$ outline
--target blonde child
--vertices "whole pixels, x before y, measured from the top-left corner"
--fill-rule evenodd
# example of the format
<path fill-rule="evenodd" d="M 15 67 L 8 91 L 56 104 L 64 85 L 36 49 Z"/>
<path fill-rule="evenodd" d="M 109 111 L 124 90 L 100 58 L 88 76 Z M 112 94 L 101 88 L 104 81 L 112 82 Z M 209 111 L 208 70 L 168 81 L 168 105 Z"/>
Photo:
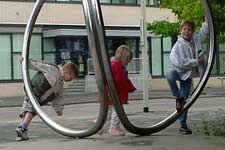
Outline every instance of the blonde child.
<path fill-rule="evenodd" d="M 113 59 L 111 61 L 111 65 L 114 79 L 117 90 L 122 104 L 127 104 L 128 102 L 128 95 L 130 92 L 134 92 L 136 89 L 128 77 L 128 71 L 126 70 L 126 66 L 129 64 L 133 57 L 132 51 L 131 51 L 129 47 L 125 45 L 120 45 L 122 46 L 119 46 L 115 53 L 115 55 Z M 111 118 L 111 122 L 110 127 L 108 131 L 109 134 L 115 136 L 124 136 L 125 134 L 125 132 L 120 129 L 120 121 L 112 105 L 112 102 L 110 98 L 109 100 L 109 110 L 107 120 L 110 120 Z M 101 130 L 97 133 L 102 134 L 102 130 Z"/>
<path fill-rule="evenodd" d="M 67 63 L 61 68 L 55 65 L 48 64 L 43 62 L 38 62 L 30 59 L 29 64 L 29 68 L 37 71 L 37 72 L 32 79 L 31 82 L 32 89 L 40 105 L 41 106 L 45 105 L 49 102 L 51 102 L 53 108 L 57 114 L 57 116 L 59 116 L 63 115 L 63 97 L 62 99 L 64 81 L 67 82 L 71 81 L 77 78 L 78 74 L 78 67 L 73 63 L 69 62 Z M 19 126 L 16 130 L 17 136 L 17 141 L 27 140 L 30 138 L 27 136 L 28 126 L 32 119 L 36 116 L 36 112 L 28 96 L 26 95 L 25 94 L 24 102 L 22 107 L 22 111 L 19 115 L 21 119 L 20 125 Z M 20 61 L 21 64 L 23 60 L 21 56 Z"/>

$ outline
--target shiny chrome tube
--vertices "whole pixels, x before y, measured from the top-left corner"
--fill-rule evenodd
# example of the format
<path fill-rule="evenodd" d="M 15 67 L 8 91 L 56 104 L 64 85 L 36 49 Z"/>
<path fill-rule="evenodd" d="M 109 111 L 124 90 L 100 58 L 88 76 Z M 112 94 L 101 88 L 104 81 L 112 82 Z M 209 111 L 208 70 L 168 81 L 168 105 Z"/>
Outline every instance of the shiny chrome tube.
<path fill-rule="evenodd" d="M 37 102 L 31 89 L 28 69 L 27 65 L 28 61 L 30 40 L 33 27 L 39 12 L 45 0 L 39 0 L 36 4 L 29 21 L 26 30 L 24 39 L 23 52 L 23 56 L 25 60 L 22 65 L 23 69 L 23 75 L 24 79 L 25 87 L 32 102 L 39 115 L 43 121 L 53 129 L 58 132 L 64 135 L 71 137 L 84 137 L 89 136 L 97 132 L 102 126 L 107 116 L 108 107 L 107 104 L 107 95 L 105 89 L 105 84 L 108 84 L 110 92 L 113 102 L 116 111 L 122 123 L 127 130 L 135 134 L 142 135 L 146 135 L 154 133 L 159 131 L 167 127 L 173 123 L 181 114 L 184 111 L 191 107 L 195 102 L 199 96 L 208 80 L 212 68 L 215 55 L 215 39 L 214 26 L 212 14 L 209 4 L 207 0 L 202 0 L 202 2 L 208 22 L 210 31 L 210 51 L 209 55 L 208 62 L 205 72 L 199 83 L 190 97 L 183 110 L 178 114 L 176 111 L 163 120 L 153 125 L 146 128 L 138 127 L 133 125 L 128 119 L 120 102 L 113 78 L 105 41 L 106 40 L 103 21 L 99 1 L 97 0 L 83 0 L 83 7 L 90 49 L 92 50 L 92 54 L 94 62 L 94 66 L 99 93 L 101 100 L 99 117 L 95 126 L 90 129 L 81 131 L 75 131 L 63 127 L 51 120 L 43 111 Z"/>
<path fill-rule="evenodd" d="M 74 130 L 67 128 L 64 127 L 52 120 L 43 110 L 40 106 L 38 102 L 36 97 L 35 97 L 31 87 L 31 83 L 30 78 L 28 64 L 30 43 L 32 31 L 39 13 L 45 1 L 46 0 L 37 0 L 33 10 L 26 27 L 24 38 L 22 55 L 24 59 L 23 63 L 22 64 L 22 69 L 23 79 L 26 91 L 36 111 L 42 120 L 51 128 L 57 132 L 63 135 L 70 137 L 81 137 L 79 138 L 90 136 L 96 133 L 103 125 L 107 116 L 108 108 L 107 99 L 107 95 L 105 91 L 104 85 L 105 83 L 104 78 L 104 73 L 101 72 L 103 68 L 100 59 L 102 58 L 98 58 L 97 54 L 94 54 L 93 58 L 94 58 L 95 65 L 94 65 L 96 73 L 97 84 L 98 84 L 99 95 L 102 100 L 100 102 L 100 108 L 99 115 L 97 121 L 94 126 L 90 127 L 89 129 L 81 130 Z M 97 7 L 95 6 L 88 6 L 92 4 L 93 3 L 89 3 L 86 1 L 83 2 L 84 6 L 84 13 L 89 16 L 85 16 L 87 18 L 91 15 L 89 11 L 90 11 L 89 8 Z M 102 42 L 96 39 L 95 38 L 96 41 L 90 43 L 92 49 L 97 49 L 101 46 L 98 44 Z M 92 30 L 88 30 L 88 34 L 91 34 Z"/>
<path fill-rule="evenodd" d="M 210 73 L 212 69 L 215 55 L 215 39 L 216 39 L 214 30 L 214 26 L 211 8 L 210 8 L 208 0 L 202 0 L 202 4 L 204 8 L 205 14 L 208 20 L 209 27 L 210 33 L 209 31 L 210 43 L 210 51 L 208 61 L 208 63 L 204 74 L 194 91 L 191 95 L 188 101 L 185 105 L 183 110 L 179 113 L 176 112 L 176 111 L 163 120 L 151 126 L 144 128 L 135 126 L 129 121 L 119 100 L 118 94 L 116 90 L 115 85 L 112 79 L 112 74 L 109 68 L 107 61 L 104 61 L 105 75 L 106 73 L 107 78 L 107 82 L 109 86 L 110 92 L 113 102 L 116 111 L 122 123 L 127 130 L 135 134 L 142 135 L 148 135 L 159 131 L 167 127 L 177 120 L 177 119 L 182 113 L 193 105 L 199 96 L 206 84 L 210 75 Z M 104 58 L 106 56 L 102 54 Z"/>

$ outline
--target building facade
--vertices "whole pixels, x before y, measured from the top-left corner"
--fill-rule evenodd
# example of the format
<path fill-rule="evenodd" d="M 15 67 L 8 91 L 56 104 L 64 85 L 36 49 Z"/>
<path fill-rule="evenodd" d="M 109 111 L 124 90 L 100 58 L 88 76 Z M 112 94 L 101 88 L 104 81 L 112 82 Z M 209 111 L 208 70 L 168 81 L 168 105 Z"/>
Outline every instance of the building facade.
<path fill-rule="evenodd" d="M 87 35 L 85 26 L 81 0 L 66 0 L 50 1 L 46 1 L 39 15 L 33 32 L 30 49 L 30 57 L 34 59 L 47 61 L 53 63 L 62 64 L 69 60 L 78 64 L 82 61 L 84 64 L 84 75 L 88 73 L 88 60 L 91 56 L 90 49 L 88 45 Z M 6 0 L 8 1 L 0 1 L 0 9 L 3 15 L 0 16 L 0 39 L 1 41 L 0 48 L 2 52 L 1 56 L 1 67 L 4 71 L 0 73 L 0 81 L 12 81 L 21 80 L 21 68 L 18 62 L 18 58 L 21 54 L 25 27 L 32 10 L 35 2 L 33 1 Z M 117 0 L 102 0 L 102 9 L 106 32 L 109 56 L 112 56 L 119 45 L 124 44 L 131 46 L 135 58 L 140 58 L 139 42 L 140 40 L 140 6 L 138 1 L 134 0 L 121 1 Z M 166 69 L 163 64 L 168 62 L 163 57 L 167 55 L 171 47 L 171 42 L 170 38 L 162 38 L 149 33 L 148 36 L 150 55 L 152 61 L 150 63 L 154 68 L 150 67 L 153 76 L 163 76 Z M 148 1 L 147 14 L 147 22 L 151 22 L 155 20 L 161 20 L 168 19 L 175 22 L 175 17 L 169 9 L 160 9 L 158 1 Z"/>
<path fill-rule="evenodd" d="M 88 46 L 88 42 L 83 13 L 82 3 L 81 0 L 46 0 L 46 1 L 39 15 L 33 31 L 30 48 L 30 58 L 38 60 L 44 60 L 51 63 L 62 64 L 69 60 L 79 65 L 80 63 L 84 64 L 80 77 L 84 77 L 84 76 L 92 73 L 91 62 L 91 47 Z M 0 79 L 0 83 L 12 83 L 21 82 L 22 77 L 21 66 L 18 61 L 18 59 L 21 54 L 25 28 L 35 3 L 35 0 L 0 0 L 0 9 L 1 13 L 0 18 L 0 68 L 1 66 Z M 124 44 L 130 46 L 134 54 L 134 60 L 133 65 L 129 67 L 129 70 L 134 73 L 140 73 L 140 67 L 136 67 L 141 57 L 141 52 L 139 47 L 140 39 L 140 0 L 100 0 L 106 32 L 108 52 L 109 56 L 113 56 L 116 49 L 119 45 Z M 172 45 L 172 38 L 170 37 L 164 38 L 160 36 L 157 36 L 150 32 L 148 32 L 149 70 L 153 78 L 158 77 L 163 77 L 169 68 L 169 58 L 168 58 Z M 168 20 L 172 22 L 176 21 L 176 18 L 170 9 L 163 9 L 159 7 L 161 1 L 157 0 L 147 0 L 146 18 L 148 23 L 158 20 Z M 216 64 L 214 67 L 214 73 L 221 74 L 225 72 L 224 65 L 224 46 L 220 44 L 220 53 L 217 54 Z"/>

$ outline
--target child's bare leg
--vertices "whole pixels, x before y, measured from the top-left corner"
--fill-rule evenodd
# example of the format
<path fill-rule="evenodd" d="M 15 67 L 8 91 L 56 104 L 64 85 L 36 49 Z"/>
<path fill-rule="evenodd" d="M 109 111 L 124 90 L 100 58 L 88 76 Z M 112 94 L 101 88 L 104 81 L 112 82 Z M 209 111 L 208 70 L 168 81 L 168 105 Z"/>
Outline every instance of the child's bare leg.
<path fill-rule="evenodd" d="M 29 124 L 33 118 L 34 117 L 33 113 L 29 112 L 27 112 L 23 120 L 23 123 Z"/>
<path fill-rule="evenodd" d="M 27 130 L 27 128 L 32 119 L 33 119 L 34 115 L 32 112 L 25 112 L 25 115 L 22 117 L 21 118 L 20 124 L 18 128 L 21 128 L 23 130 Z"/>
<path fill-rule="evenodd" d="M 28 128 L 27 130 L 29 124 L 33 118 L 34 117 L 34 113 L 30 112 L 26 112 L 24 116 L 24 117 L 21 118 L 21 122 L 20 125 L 16 130 L 17 135 L 17 139 L 15 140 L 20 141 L 27 140 L 30 138 L 27 136 L 27 132 Z"/>
<path fill-rule="evenodd" d="M 22 120 L 21 125 L 22 129 L 27 130 L 27 128 L 32 119 L 33 119 L 34 115 L 32 112 L 26 112 L 26 113 L 23 119 Z"/>
<path fill-rule="evenodd" d="M 108 113 L 106 121 L 102 128 L 98 131 L 98 134 L 101 135 L 103 134 L 103 130 L 105 127 L 106 122 L 110 120 L 111 120 L 112 108 L 112 106 L 109 106 L 108 111 Z M 96 123 L 97 119 L 96 120 L 95 118 L 94 123 Z"/>
<path fill-rule="evenodd" d="M 120 121 L 118 117 L 117 113 L 116 113 L 114 108 L 112 108 L 111 120 L 111 124 L 109 130 L 109 134 L 115 136 L 124 136 L 125 135 L 125 131 L 124 133 L 120 128 Z"/>

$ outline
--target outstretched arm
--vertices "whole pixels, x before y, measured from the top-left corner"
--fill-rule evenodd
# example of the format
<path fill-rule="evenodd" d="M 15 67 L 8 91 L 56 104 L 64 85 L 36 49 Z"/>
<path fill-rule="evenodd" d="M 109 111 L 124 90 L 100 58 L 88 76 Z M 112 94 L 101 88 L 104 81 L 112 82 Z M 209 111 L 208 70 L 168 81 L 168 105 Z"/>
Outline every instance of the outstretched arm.
<path fill-rule="evenodd" d="M 198 35 L 199 37 L 197 38 L 199 38 L 201 42 L 203 42 L 207 36 L 209 32 L 208 22 L 206 17 L 205 16 L 205 21 L 206 22 L 202 23 L 202 27 L 201 27 L 199 32 Z"/>
<path fill-rule="evenodd" d="M 61 96 L 57 96 L 52 102 L 52 107 L 55 111 L 57 114 L 57 116 L 60 116 L 64 113 L 62 113 L 64 108 L 63 99 L 63 97 Z"/>

